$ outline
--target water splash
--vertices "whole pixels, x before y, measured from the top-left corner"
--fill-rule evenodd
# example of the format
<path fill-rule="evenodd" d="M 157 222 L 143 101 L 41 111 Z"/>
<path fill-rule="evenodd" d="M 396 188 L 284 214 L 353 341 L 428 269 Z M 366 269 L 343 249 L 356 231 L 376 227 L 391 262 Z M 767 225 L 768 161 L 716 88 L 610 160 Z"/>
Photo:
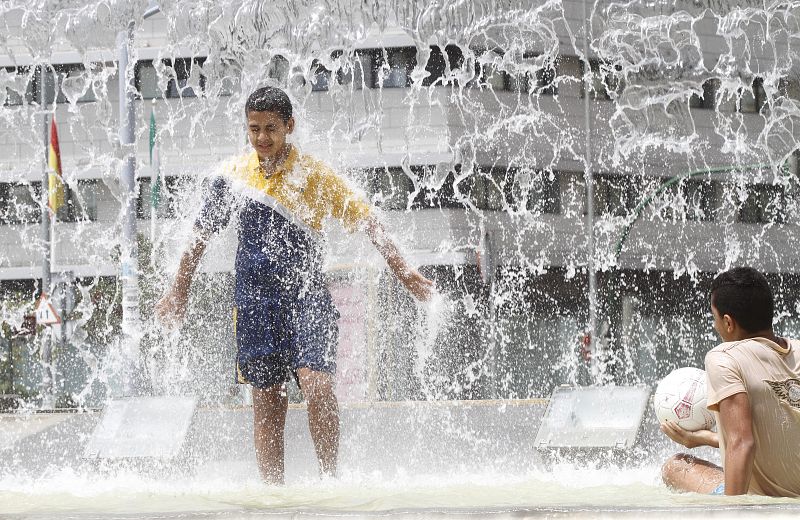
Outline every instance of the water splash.
<path fill-rule="evenodd" d="M 796 331 L 798 261 L 789 246 L 797 239 L 797 160 L 800 143 L 800 2 L 593 2 L 590 6 L 590 75 L 584 74 L 582 15 L 574 2 L 465 1 L 415 2 L 383 1 L 159 2 L 162 14 L 143 20 L 148 2 L 9 1 L 0 10 L 0 145 L 6 153 L 0 163 L 0 267 L 2 282 L 2 367 L 12 367 L 13 383 L 2 388 L 36 408 L 41 369 L 38 359 L 43 331 L 30 335 L 41 253 L 42 107 L 38 104 L 39 66 L 46 67 L 47 114 L 57 116 L 69 199 L 54 230 L 55 271 L 74 270 L 78 279 L 69 343 L 57 354 L 59 406 L 99 408 L 118 382 L 121 290 L 116 279 L 121 253 L 121 206 L 127 195 L 118 180 L 124 154 L 118 136 L 115 41 L 131 20 L 137 25 L 129 73 L 136 77 L 138 202 L 142 327 L 139 366 L 154 393 L 202 395 L 207 404 L 242 402 L 232 382 L 231 272 L 235 237 L 231 230 L 214 241 L 198 277 L 186 326 L 168 335 L 151 319 L 153 304 L 170 281 L 207 183 L 229 157 L 247 149 L 241 111 L 248 92 L 265 83 L 286 88 L 295 104 L 298 123 L 292 142 L 336 167 L 375 204 L 402 246 L 443 292 L 431 305 L 418 307 L 382 270 L 383 265 L 362 236 L 349 236 L 333 225 L 328 243 L 329 264 L 352 298 L 348 364 L 358 399 L 527 399 L 547 396 L 556 384 L 589 383 L 596 363 L 603 382 L 651 383 L 676 366 L 698 363 L 715 340 L 709 333 L 705 290 L 712 274 L 737 264 L 754 264 L 772 273 L 784 334 Z M 146 120 L 154 110 L 166 191 L 152 235 L 149 231 L 151 175 Z M 587 251 L 583 96 L 590 98 L 596 219 L 592 229 L 596 250 Z M 596 331 L 601 349 L 593 353 L 585 348 L 590 253 L 598 270 L 601 331 Z"/>

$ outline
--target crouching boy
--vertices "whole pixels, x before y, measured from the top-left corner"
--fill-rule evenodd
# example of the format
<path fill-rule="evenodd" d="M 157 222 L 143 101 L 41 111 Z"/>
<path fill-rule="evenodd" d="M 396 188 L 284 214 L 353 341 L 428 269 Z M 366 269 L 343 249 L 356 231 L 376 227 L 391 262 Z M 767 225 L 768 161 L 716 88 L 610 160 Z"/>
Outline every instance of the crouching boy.
<path fill-rule="evenodd" d="M 669 459 L 662 468 L 663 479 L 668 486 L 681 491 L 729 495 L 752 494 L 788 497 L 800 497 L 800 360 L 800 342 L 775 335 L 773 331 L 774 300 L 772 292 L 764 276 L 753 268 L 739 267 L 720 274 L 712 283 L 710 301 L 714 327 L 723 342 L 706 354 L 705 363 L 707 378 L 707 405 L 716 415 L 718 433 L 706 430 L 691 433 L 671 423 L 661 425 L 662 431 L 675 441 L 689 448 L 704 445 L 720 448 L 723 467 L 683 453 Z"/>

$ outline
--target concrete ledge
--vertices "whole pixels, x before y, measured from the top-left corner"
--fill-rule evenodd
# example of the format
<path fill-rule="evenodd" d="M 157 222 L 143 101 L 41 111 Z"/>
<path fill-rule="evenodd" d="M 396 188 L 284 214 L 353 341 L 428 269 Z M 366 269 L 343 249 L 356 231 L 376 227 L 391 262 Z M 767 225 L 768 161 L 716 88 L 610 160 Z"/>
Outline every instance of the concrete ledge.
<path fill-rule="evenodd" d="M 341 409 L 340 468 L 342 472 L 377 473 L 386 477 L 408 474 L 450 474 L 456 467 L 459 472 L 497 470 L 514 474 L 549 465 L 558 460 L 585 460 L 599 456 L 598 452 L 541 452 L 532 445 L 548 400 L 525 400 L 368 402 L 344 404 Z M 5 448 L 0 451 L 0 476 L 12 474 L 34 479 L 45 473 L 67 469 L 82 471 L 99 465 L 83 458 L 85 447 L 100 417 L 98 410 L 79 413 L 17 414 L 0 415 L 0 440 Z M 124 465 L 127 469 L 145 474 L 197 475 L 221 467 L 237 468 L 232 477 L 247 479 L 257 475 L 252 436 L 252 407 L 208 408 L 196 411 L 185 443 L 179 456 L 169 461 L 142 460 L 102 461 L 101 466 Z M 317 463 L 307 424 L 305 405 L 290 405 L 286 428 L 286 482 L 317 478 Z M 649 410 L 636 445 L 625 453 L 607 451 L 599 458 L 629 464 L 644 464 L 662 460 L 675 450 L 659 431 Z"/>

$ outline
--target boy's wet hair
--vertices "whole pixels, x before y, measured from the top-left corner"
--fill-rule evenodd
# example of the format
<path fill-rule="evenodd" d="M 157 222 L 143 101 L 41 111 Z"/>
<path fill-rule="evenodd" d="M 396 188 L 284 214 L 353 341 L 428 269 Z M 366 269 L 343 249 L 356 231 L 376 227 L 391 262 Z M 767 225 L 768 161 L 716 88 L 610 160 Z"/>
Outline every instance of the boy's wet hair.
<path fill-rule="evenodd" d="M 711 287 L 711 301 L 721 316 L 726 314 L 730 316 L 746 331 L 752 333 L 771 329 L 774 315 L 774 300 L 772 291 L 765 277 L 758 271 L 750 267 L 737 267 L 722 273 L 713 280 Z"/>
<path fill-rule="evenodd" d="M 292 117 L 292 105 L 290 99 L 284 91 L 278 88 L 272 87 L 261 87 L 250 94 L 245 105 L 245 115 L 248 115 L 251 111 L 264 112 L 274 112 L 278 114 L 285 123 Z"/>

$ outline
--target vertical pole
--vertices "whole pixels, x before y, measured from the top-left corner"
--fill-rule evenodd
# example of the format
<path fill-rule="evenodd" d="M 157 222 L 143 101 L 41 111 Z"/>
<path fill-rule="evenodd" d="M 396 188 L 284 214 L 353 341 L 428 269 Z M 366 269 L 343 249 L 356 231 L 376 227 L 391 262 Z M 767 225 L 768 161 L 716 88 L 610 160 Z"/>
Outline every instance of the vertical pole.
<path fill-rule="evenodd" d="M 67 273 L 63 273 L 61 282 L 60 309 L 59 309 L 61 320 L 59 343 L 59 348 L 62 355 L 67 350 L 67 332 L 68 322 L 67 315 L 69 311 L 68 306 L 68 294 L 72 289 L 70 277 Z"/>
<path fill-rule="evenodd" d="M 48 165 L 49 137 L 46 91 L 46 64 L 41 62 L 39 73 L 39 102 L 42 115 L 43 146 L 44 152 L 42 158 L 41 205 L 41 227 L 40 232 L 42 244 L 42 280 L 41 291 L 49 295 L 51 291 L 51 263 L 52 259 L 51 226 L 51 217 L 49 205 L 49 176 Z M 43 409 L 51 409 L 54 405 L 53 387 L 51 330 L 48 326 L 42 335 L 41 358 L 43 370 L 41 388 L 42 401 L 41 405 Z"/>
<path fill-rule="evenodd" d="M 584 117 L 585 125 L 584 180 L 586 188 L 586 217 L 585 224 L 587 239 L 587 265 L 589 286 L 588 290 L 589 310 L 588 331 L 590 335 L 591 369 L 590 375 L 595 383 L 599 378 L 597 324 L 597 288 L 595 258 L 594 223 L 594 198 L 592 144 L 592 129 L 590 107 L 590 87 L 592 79 L 592 72 L 589 57 L 589 42 L 591 35 L 591 26 L 587 4 L 591 0 L 583 0 L 583 17 L 584 33 L 583 48 L 584 70 L 583 78 L 584 84 Z"/>
<path fill-rule="evenodd" d="M 158 169 L 154 168 L 153 154 L 154 150 L 158 154 L 158 150 L 156 147 L 156 137 L 150 135 L 153 126 L 155 101 L 152 99 L 148 132 L 149 137 L 148 141 L 149 151 L 150 177 L 150 192 L 147 197 L 150 203 L 150 240 L 151 244 L 150 261 L 152 267 L 155 255 L 156 229 L 156 224 L 157 214 L 154 196 L 155 190 L 160 189 L 159 182 L 160 184 L 160 164 L 158 164 Z"/>
<path fill-rule="evenodd" d="M 122 388 L 123 396 L 132 396 L 136 390 L 133 380 L 135 376 L 135 366 L 138 359 L 138 345 L 140 332 L 139 323 L 138 252 L 136 237 L 135 200 L 135 123 L 133 78 L 129 74 L 129 48 L 133 40 L 134 22 L 130 21 L 126 31 L 120 31 L 117 36 L 118 54 L 119 98 L 119 115 L 120 119 L 119 138 L 124 157 L 120 180 L 123 196 L 123 216 L 121 270 L 122 296 L 122 331 L 123 367 Z"/>
<path fill-rule="evenodd" d="M 151 247 L 150 259 L 151 265 L 154 260 L 155 250 L 156 232 L 156 228 L 157 210 L 151 199 L 150 204 L 150 239 Z M 159 182 L 158 176 L 153 176 L 151 173 L 151 193 L 153 188 L 154 183 Z"/>
<path fill-rule="evenodd" d="M 377 286 L 379 282 L 380 272 L 375 270 L 372 266 L 366 267 L 367 275 L 366 283 L 367 297 L 366 319 L 367 333 L 367 393 L 366 400 L 372 402 L 378 400 L 378 371 L 377 334 L 376 327 L 380 319 L 379 311 L 380 307 L 377 294 Z"/>
<path fill-rule="evenodd" d="M 497 338 L 497 317 L 495 301 L 496 294 L 495 283 L 496 255 L 494 245 L 492 232 L 482 228 L 483 244 L 482 250 L 483 250 L 482 266 L 486 273 L 485 278 L 488 288 L 489 333 L 489 338 L 491 355 L 489 362 L 489 366 L 492 376 L 492 397 L 496 399 L 502 399 L 503 389 L 501 385 L 500 364 L 499 360 L 500 354 Z"/>

